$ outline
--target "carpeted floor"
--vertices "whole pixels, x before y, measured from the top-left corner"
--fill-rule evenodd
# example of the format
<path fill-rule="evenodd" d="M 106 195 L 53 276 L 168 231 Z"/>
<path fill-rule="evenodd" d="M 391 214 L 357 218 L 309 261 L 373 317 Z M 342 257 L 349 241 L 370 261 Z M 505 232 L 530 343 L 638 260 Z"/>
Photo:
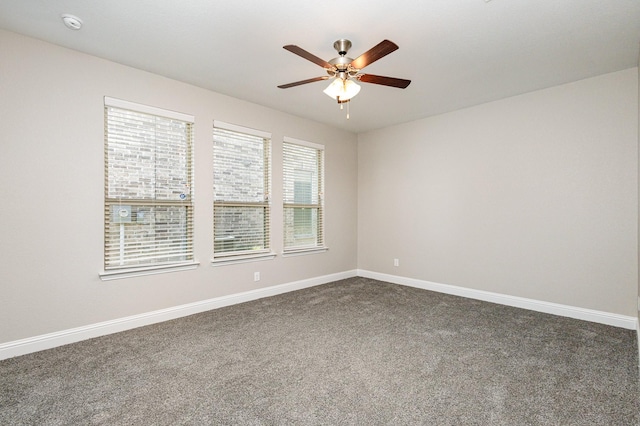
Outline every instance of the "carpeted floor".
<path fill-rule="evenodd" d="M 361 278 L 354 278 L 73 344 L 0 362 L 0 425 L 200 425 L 213 424 L 272 425 L 294 424 L 307 425 L 638 425 L 639 395 L 637 345 L 634 331 L 533 312 Z"/>

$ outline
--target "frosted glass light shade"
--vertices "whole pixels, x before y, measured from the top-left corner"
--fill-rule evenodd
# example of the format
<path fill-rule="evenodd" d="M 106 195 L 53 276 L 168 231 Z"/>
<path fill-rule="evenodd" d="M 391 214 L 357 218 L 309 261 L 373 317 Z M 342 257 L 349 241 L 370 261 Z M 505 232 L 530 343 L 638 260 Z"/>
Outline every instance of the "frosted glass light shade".
<path fill-rule="evenodd" d="M 352 80 L 348 79 L 343 80 L 337 77 L 323 92 L 332 98 L 340 101 L 341 102 L 346 101 L 352 98 L 358 94 L 361 88 L 361 87 Z"/>

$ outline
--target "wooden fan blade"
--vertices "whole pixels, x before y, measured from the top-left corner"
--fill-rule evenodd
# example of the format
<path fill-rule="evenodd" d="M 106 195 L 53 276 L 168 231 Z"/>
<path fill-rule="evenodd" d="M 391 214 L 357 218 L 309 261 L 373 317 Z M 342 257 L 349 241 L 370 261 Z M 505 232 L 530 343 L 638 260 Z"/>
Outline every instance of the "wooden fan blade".
<path fill-rule="evenodd" d="M 301 48 L 296 45 L 284 45 L 283 48 L 295 54 L 316 64 L 324 68 L 332 68 L 333 66 L 326 61 L 316 56 Z"/>
<path fill-rule="evenodd" d="M 405 89 L 411 82 L 411 80 L 390 77 L 368 74 L 360 74 L 357 78 L 363 82 L 377 84 L 399 88 Z"/>
<path fill-rule="evenodd" d="M 351 66 L 357 69 L 361 69 L 383 57 L 396 50 L 399 48 L 396 44 L 390 41 L 385 39 L 377 45 L 372 48 L 351 62 Z"/>
<path fill-rule="evenodd" d="M 323 76 L 321 77 L 317 77 L 300 81 L 290 83 L 277 86 L 279 88 L 284 89 L 301 85 L 314 82 L 319 81 L 325 80 L 331 78 L 328 76 Z"/>

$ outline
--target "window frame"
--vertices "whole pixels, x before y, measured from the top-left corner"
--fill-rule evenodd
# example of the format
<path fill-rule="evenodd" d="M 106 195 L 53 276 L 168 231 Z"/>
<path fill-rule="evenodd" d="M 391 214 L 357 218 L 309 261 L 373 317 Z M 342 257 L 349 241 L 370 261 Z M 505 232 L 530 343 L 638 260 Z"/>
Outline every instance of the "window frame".
<path fill-rule="evenodd" d="M 216 174 L 216 129 L 239 134 L 241 139 L 241 135 L 262 139 L 263 147 L 263 162 L 261 171 L 263 182 L 263 201 L 216 200 L 215 185 L 215 175 L 213 190 L 213 251 L 211 263 L 215 266 L 273 259 L 277 255 L 272 250 L 272 207 L 271 203 L 272 175 L 272 142 L 271 133 L 221 121 L 214 119 L 212 132 L 213 152 L 213 173 Z M 259 249 L 216 251 L 216 220 L 217 210 L 226 208 L 263 208 L 263 226 L 262 230 L 264 247 Z"/>
<path fill-rule="evenodd" d="M 326 243 L 325 224 L 325 146 L 320 144 L 285 136 L 283 139 L 283 157 L 282 161 L 283 173 L 283 257 L 324 252 L 328 250 Z M 301 202 L 295 200 L 295 190 L 296 180 L 288 181 L 291 177 L 286 168 L 291 168 L 293 175 L 298 171 L 308 172 L 302 169 L 296 169 L 294 164 L 288 165 L 286 161 L 286 145 L 292 145 L 316 151 L 317 159 L 317 175 L 315 180 L 312 184 L 311 193 L 317 190 L 317 204 L 312 201 L 307 203 Z M 289 228 L 286 221 L 287 209 L 305 208 L 317 210 L 316 240 L 315 244 L 287 245 L 287 233 Z M 294 198 L 293 202 L 287 201 L 286 188 L 288 182 L 294 187 Z M 293 210 L 293 215 L 295 216 L 296 210 Z M 295 219 L 293 227 L 295 228 Z"/>
<path fill-rule="evenodd" d="M 104 204 L 104 236 L 103 269 L 99 274 L 102 281 L 138 276 L 194 269 L 200 264 L 195 260 L 194 239 L 194 140 L 194 116 L 182 113 L 104 96 L 104 147 L 105 151 L 104 164 L 105 169 Z M 187 180 L 185 187 L 189 193 L 184 193 L 185 197 L 178 200 L 139 197 L 109 198 L 109 125 L 116 125 L 110 122 L 109 109 L 114 109 L 182 122 L 186 124 L 185 135 L 186 139 L 185 168 L 184 172 Z M 185 246 L 185 251 L 177 255 L 186 258 L 181 260 L 156 262 L 150 261 L 127 265 L 113 265 L 112 252 L 109 248 L 110 227 L 113 221 L 113 206 L 128 207 L 132 210 L 135 206 L 141 207 L 148 206 L 152 209 L 156 207 L 185 207 L 184 237 L 183 242 Z M 121 236 L 124 231 L 124 227 L 121 222 L 120 230 Z M 161 255 L 160 251 L 150 253 L 156 256 Z M 158 244 L 158 240 L 153 240 L 152 244 Z M 126 248 L 120 248 L 121 255 Z M 120 245 L 124 247 L 121 239 Z M 159 222 L 153 222 L 154 226 Z"/>

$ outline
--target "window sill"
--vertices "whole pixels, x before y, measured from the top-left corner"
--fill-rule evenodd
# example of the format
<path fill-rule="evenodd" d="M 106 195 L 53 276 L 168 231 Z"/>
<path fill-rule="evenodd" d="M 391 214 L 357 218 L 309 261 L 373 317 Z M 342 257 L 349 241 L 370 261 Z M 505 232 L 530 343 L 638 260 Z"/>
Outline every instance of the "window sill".
<path fill-rule="evenodd" d="M 276 257 L 276 253 L 268 252 L 269 253 L 264 253 L 248 255 L 242 255 L 230 256 L 215 258 L 211 261 L 212 266 L 221 266 L 233 264 L 252 262 L 268 260 L 272 260 Z"/>
<path fill-rule="evenodd" d="M 105 271 L 98 273 L 102 281 L 107 281 L 126 278 L 141 276 L 174 272 L 196 269 L 200 263 L 196 261 L 192 262 L 168 265 L 143 267 L 137 268 Z"/>
<path fill-rule="evenodd" d="M 314 248 L 309 248 L 293 249 L 283 252 L 282 257 L 289 257 L 305 255 L 320 253 L 328 251 L 330 249 L 327 247 L 312 247 Z"/>

